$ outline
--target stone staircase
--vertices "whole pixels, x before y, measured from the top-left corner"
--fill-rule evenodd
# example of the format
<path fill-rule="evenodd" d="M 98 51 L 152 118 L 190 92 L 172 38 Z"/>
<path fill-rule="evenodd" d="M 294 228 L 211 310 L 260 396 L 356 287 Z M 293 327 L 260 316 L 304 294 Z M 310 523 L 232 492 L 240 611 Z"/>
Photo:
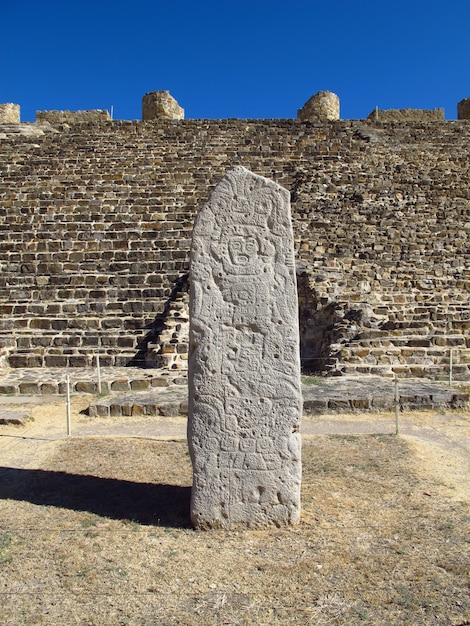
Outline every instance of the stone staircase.
<path fill-rule="evenodd" d="M 363 329 L 345 345 L 332 346 L 332 354 L 327 368 L 331 371 L 337 369 L 346 374 L 377 374 L 391 377 L 396 376 L 401 378 L 418 377 L 440 380 L 470 380 L 470 305 L 453 302 L 443 304 L 432 301 L 418 306 L 391 310 L 387 316 L 387 321 L 378 328 Z"/>
<path fill-rule="evenodd" d="M 17 406 L 40 396 L 47 396 L 52 401 L 64 401 L 69 387 L 71 395 L 79 395 L 90 399 L 86 413 L 91 417 L 133 417 L 157 415 L 169 418 L 177 418 L 185 416 L 188 410 L 187 379 L 184 372 L 171 372 L 166 369 L 146 369 L 127 367 L 102 367 L 99 377 L 97 368 L 76 368 L 70 369 L 38 367 L 27 369 L 6 369 L 0 371 L 0 393 L 1 417 L 5 417 L 10 404 Z M 382 376 L 356 376 L 346 375 L 341 377 L 303 378 L 302 391 L 305 415 L 392 410 L 395 405 L 395 387 L 393 381 Z M 400 410 L 416 410 L 446 408 L 468 408 L 470 394 L 458 384 L 450 385 L 419 379 L 400 380 L 398 388 Z"/>

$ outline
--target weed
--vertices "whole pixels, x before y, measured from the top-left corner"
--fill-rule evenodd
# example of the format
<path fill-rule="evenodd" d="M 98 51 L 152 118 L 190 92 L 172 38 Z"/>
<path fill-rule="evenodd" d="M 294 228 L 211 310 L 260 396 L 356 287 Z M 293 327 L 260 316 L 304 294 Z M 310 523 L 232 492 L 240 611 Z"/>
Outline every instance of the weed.
<path fill-rule="evenodd" d="M 301 381 L 303 385 L 308 386 L 316 385 L 320 385 L 324 383 L 324 379 L 322 377 L 316 376 L 305 375 L 301 377 Z"/>
<path fill-rule="evenodd" d="M 4 567 L 3 566 L 12 562 L 12 557 L 6 556 L 5 551 L 11 546 L 12 540 L 12 535 L 8 532 L 2 532 L 0 535 L 0 568 Z"/>
<path fill-rule="evenodd" d="M 82 520 L 81 523 L 82 528 L 88 528 L 95 527 L 97 522 L 97 520 L 93 518 L 86 518 Z"/>
<path fill-rule="evenodd" d="M 397 603 L 406 609 L 412 609 L 413 603 L 410 589 L 402 585 L 398 585 L 396 589 L 398 594 Z"/>

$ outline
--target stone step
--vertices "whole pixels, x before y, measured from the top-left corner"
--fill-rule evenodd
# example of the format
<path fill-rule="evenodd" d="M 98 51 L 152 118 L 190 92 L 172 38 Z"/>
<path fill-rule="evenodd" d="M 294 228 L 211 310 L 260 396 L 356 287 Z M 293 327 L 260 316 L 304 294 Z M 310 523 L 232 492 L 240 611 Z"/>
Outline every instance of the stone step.
<path fill-rule="evenodd" d="M 51 354 L 44 350 L 35 349 L 35 350 L 14 351 L 9 353 L 7 359 L 9 366 L 16 369 L 29 368 L 70 368 L 74 370 L 78 368 L 89 367 L 93 366 L 96 362 L 96 354 L 92 351 L 83 351 L 72 349 L 66 349 L 55 354 Z M 110 349 L 106 352 L 100 352 L 100 359 L 103 366 L 124 367 L 131 363 L 141 360 L 137 350 L 128 351 L 120 349 Z"/>
<path fill-rule="evenodd" d="M 395 407 L 395 387 L 393 381 L 377 376 L 346 376 L 339 378 L 322 378 L 311 384 L 306 384 L 306 378 L 302 387 L 304 415 L 312 415 L 328 413 L 389 410 Z M 90 417 L 108 417 L 158 415 L 169 417 L 187 416 L 187 391 L 184 386 L 177 389 L 158 389 L 151 392 L 142 392 L 127 394 L 114 394 L 110 397 L 92 401 L 87 412 Z M 470 394 L 446 387 L 438 383 L 420 380 L 406 380 L 400 382 L 398 388 L 399 403 L 401 410 L 418 410 L 442 407 L 460 408 L 469 406 Z"/>
<path fill-rule="evenodd" d="M 407 378 L 423 378 L 438 381 L 442 381 L 449 380 L 449 366 L 444 364 L 440 365 L 406 364 L 407 363 L 395 364 L 370 364 L 362 362 L 363 363 L 346 363 L 337 365 L 345 375 L 379 375 L 384 377 L 404 379 Z M 452 370 L 452 379 L 455 381 L 465 382 L 470 380 L 470 364 L 454 364 Z"/>
<path fill-rule="evenodd" d="M 411 359 L 423 359 L 430 360 L 441 363 L 449 363 L 451 356 L 451 350 L 454 362 L 467 362 L 470 358 L 470 348 L 462 347 L 436 346 L 431 345 L 430 347 L 414 346 L 400 347 L 395 345 L 391 342 L 384 342 L 362 343 L 349 345 L 341 349 L 340 356 L 341 360 L 346 362 L 353 358 L 363 359 L 368 357 L 377 358 L 385 357 L 408 361 Z"/>
<path fill-rule="evenodd" d="M 67 375 L 70 380 L 70 389 L 72 393 L 88 393 L 92 394 L 120 392 L 140 391 L 177 385 L 186 385 L 187 378 L 184 372 L 155 369 L 145 369 L 137 367 L 108 367 L 102 366 L 100 370 L 100 382 L 98 378 L 98 371 L 96 367 L 58 368 L 39 367 L 29 368 L 8 368 L 0 371 L 0 395 L 10 395 L 33 394 L 46 395 L 65 394 L 67 386 Z"/>
<path fill-rule="evenodd" d="M 382 331 L 376 332 L 372 331 L 369 336 L 368 332 L 362 333 L 354 339 L 349 342 L 348 347 L 352 347 L 356 345 L 366 346 L 373 344 L 377 347 L 384 345 L 392 345 L 396 347 L 424 347 L 441 346 L 461 348 L 466 348 L 470 347 L 470 338 L 460 334 L 455 335 L 439 334 L 435 334 L 428 336 L 413 333 L 412 335 L 408 334 L 389 333 Z"/>

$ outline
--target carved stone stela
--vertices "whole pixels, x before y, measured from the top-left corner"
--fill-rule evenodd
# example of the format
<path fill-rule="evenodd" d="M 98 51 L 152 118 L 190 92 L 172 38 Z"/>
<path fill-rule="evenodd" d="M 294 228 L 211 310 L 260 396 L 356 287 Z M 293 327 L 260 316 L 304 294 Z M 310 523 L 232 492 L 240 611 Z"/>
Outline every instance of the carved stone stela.
<path fill-rule="evenodd" d="M 298 522 L 300 514 L 301 457 L 300 421 L 302 409 L 296 287 L 289 192 L 272 181 L 237 166 L 226 173 L 199 214 L 194 227 L 191 251 L 189 390 L 188 440 L 193 467 L 193 482 L 191 502 L 191 520 L 196 528 L 227 528 L 279 526 Z"/>

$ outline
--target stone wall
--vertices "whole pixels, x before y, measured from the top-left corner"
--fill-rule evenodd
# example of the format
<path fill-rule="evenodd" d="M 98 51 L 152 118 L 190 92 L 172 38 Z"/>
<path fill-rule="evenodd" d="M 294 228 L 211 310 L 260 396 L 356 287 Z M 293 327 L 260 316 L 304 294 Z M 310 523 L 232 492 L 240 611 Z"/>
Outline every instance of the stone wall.
<path fill-rule="evenodd" d="M 467 98 L 460 101 L 457 106 L 458 119 L 461 120 L 466 120 L 470 119 L 470 98 Z"/>
<path fill-rule="evenodd" d="M 443 121 L 445 113 L 443 108 L 437 108 L 428 110 L 424 109 L 412 109 L 408 108 L 402 109 L 393 109 L 383 110 L 376 108 L 367 117 L 368 120 L 384 122 L 397 122 L 401 123 L 412 122 L 422 122 Z"/>
<path fill-rule="evenodd" d="M 71 125 L 32 139 L 15 133 L 0 140 L 0 355 L 9 366 L 89 366 L 98 350 L 103 365 L 140 364 L 184 368 L 187 349 L 187 281 L 189 244 L 194 216 L 228 166 L 239 164 L 291 190 L 300 303 L 301 351 L 304 370 L 438 376 L 445 372 L 450 347 L 455 348 L 456 378 L 469 376 L 469 295 L 468 232 L 470 225 L 469 159 L 470 124 L 464 122 L 369 123 L 353 121 L 311 123 L 294 120 L 161 120 L 154 122 L 96 121 Z"/>
<path fill-rule="evenodd" d="M 46 111 L 36 111 L 36 123 L 48 122 L 51 124 L 71 124 L 83 122 L 96 122 L 109 120 L 110 116 L 108 110 L 96 110 L 68 111 L 48 110 Z"/>

